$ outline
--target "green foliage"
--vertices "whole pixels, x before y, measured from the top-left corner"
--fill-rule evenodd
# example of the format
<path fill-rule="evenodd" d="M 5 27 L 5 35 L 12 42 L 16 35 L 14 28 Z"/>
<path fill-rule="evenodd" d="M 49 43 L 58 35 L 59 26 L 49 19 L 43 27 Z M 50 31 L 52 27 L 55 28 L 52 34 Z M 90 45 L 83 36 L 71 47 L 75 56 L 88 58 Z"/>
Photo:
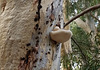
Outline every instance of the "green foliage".
<path fill-rule="evenodd" d="M 82 11 L 87 8 L 96 5 L 96 4 L 100 4 L 100 0 L 77 0 L 77 2 L 69 2 L 69 1 L 72 1 L 72 0 L 69 0 L 69 1 L 68 0 L 66 0 L 67 4 L 66 5 L 67 14 L 66 15 L 67 15 L 67 18 L 68 16 L 74 16 Z M 100 11 L 100 9 L 97 10 L 96 11 L 98 11 L 98 15 L 100 15 L 100 12 L 99 11 Z M 77 13 L 74 11 L 77 10 Z M 93 14 L 95 11 L 92 11 Z M 75 1 L 73 0 L 73 1 Z"/>
<path fill-rule="evenodd" d="M 64 59 L 62 59 L 63 67 L 69 69 L 70 67 L 70 70 L 72 70 L 72 66 L 70 60 L 71 60 L 70 56 L 69 56 L 65 54 L 62 58 Z"/>
<path fill-rule="evenodd" d="M 100 22 L 97 26 L 97 36 L 95 38 L 95 45 L 92 44 L 91 39 L 91 35 L 92 31 L 90 34 L 86 33 L 83 29 L 79 27 L 73 22 L 71 24 L 71 30 L 73 34 L 73 40 L 74 38 L 77 43 L 77 45 L 72 39 L 72 48 L 73 52 L 70 54 L 65 54 L 62 58 L 63 66 L 69 70 L 98 70 L 99 67 L 100 69 L 100 57 L 98 57 L 98 55 L 100 56 L 100 49 L 98 47 L 100 44 Z M 77 0 L 77 2 L 74 1 L 76 0 L 66 0 L 66 15 L 68 20 L 70 15 L 72 17 L 78 14 L 87 8 L 88 8 L 94 5 L 99 4 L 100 4 L 100 0 Z M 97 17 L 96 15 L 97 19 L 99 15 L 100 17 L 100 9 L 96 9 L 98 10 L 92 11 L 89 13 L 85 14 L 86 15 L 79 17 L 84 21 L 86 21 L 87 16 L 92 17 L 90 14 L 91 13 L 93 15 L 95 15 L 96 11 L 97 13 Z M 96 19 L 92 19 L 95 21 L 96 24 L 98 20 Z"/>
<path fill-rule="evenodd" d="M 84 48 L 87 48 L 87 46 L 92 46 L 90 44 L 89 35 L 90 34 L 88 34 L 84 31 L 82 31 L 84 30 L 77 26 L 73 27 L 71 28 L 73 29 L 71 29 L 75 38 L 76 39 L 77 39 L 78 44 L 82 46 L 86 45 L 85 46 Z"/>
<path fill-rule="evenodd" d="M 98 70 L 99 67 L 100 69 L 100 58 L 98 56 L 100 52 L 100 51 L 97 46 L 98 45 L 93 46 L 95 45 L 92 45 L 92 43 L 90 39 L 91 38 L 90 35 L 92 34 L 87 34 L 84 30 L 77 26 L 76 24 L 72 23 L 71 26 L 71 30 L 73 34 L 73 38 L 75 39 L 79 46 L 79 47 L 75 44 L 76 43 L 72 41 L 72 47 L 73 53 L 64 55 L 62 58 L 63 63 L 64 67 L 68 69 L 70 67 L 71 70 L 75 70 L 73 69 L 80 70 Z M 80 51 L 81 48 L 82 51 Z M 83 57 L 84 55 L 85 57 L 86 58 Z M 80 50 L 79 48 L 80 46 Z"/>

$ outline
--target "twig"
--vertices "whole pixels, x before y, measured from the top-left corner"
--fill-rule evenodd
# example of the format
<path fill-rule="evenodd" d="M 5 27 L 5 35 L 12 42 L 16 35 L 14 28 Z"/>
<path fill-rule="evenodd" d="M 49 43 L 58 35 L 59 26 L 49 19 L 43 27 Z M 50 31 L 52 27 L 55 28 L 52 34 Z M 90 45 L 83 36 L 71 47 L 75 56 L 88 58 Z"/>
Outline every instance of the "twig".
<path fill-rule="evenodd" d="M 71 37 L 72 41 L 77 45 L 82 55 L 86 62 L 87 62 L 85 55 L 79 45 L 73 37 Z"/>
<path fill-rule="evenodd" d="M 96 17 L 94 15 L 90 14 L 91 16 L 97 20 L 98 20 L 99 24 L 100 22 L 100 20 Z"/>
<path fill-rule="evenodd" d="M 83 11 L 79 14 L 75 16 L 64 25 L 65 28 L 68 24 L 69 24 L 74 20 L 83 15 L 89 12 L 97 9 L 100 8 L 100 4 L 96 5 L 95 5 L 91 7 L 90 7 Z"/>

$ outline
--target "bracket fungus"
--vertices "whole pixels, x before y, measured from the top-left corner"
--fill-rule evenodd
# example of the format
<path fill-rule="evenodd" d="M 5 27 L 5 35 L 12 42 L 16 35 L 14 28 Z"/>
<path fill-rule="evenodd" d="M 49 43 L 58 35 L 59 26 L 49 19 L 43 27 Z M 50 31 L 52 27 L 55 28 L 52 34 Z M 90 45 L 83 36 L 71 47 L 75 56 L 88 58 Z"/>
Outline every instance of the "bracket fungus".
<path fill-rule="evenodd" d="M 72 34 L 73 33 L 69 30 L 61 29 L 57 26 L 50 32 L 50 35 L 51 39 L 59 43 L 63 43 L 67 41 L 71 38 Z"/>

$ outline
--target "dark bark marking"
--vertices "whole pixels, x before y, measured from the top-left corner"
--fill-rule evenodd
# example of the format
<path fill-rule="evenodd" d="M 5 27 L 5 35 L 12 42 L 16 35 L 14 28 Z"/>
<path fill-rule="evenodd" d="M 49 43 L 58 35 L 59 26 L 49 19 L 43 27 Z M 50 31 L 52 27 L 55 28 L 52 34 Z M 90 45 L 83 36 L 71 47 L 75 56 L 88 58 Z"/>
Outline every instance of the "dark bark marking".
<path fill-rule="evenodd" d="M 35 17 L 34 21 L 36 22 L 39 21 L 40 17 L 40 9 L 42 8 L 41 1 L 42 0 L 38 0 L 37 12 L 35 13 L 39 16 Z"/>
<path fill-rule="evenodd" d="M 48 50 L 51 51 L 51 49 Z"/>
<path fill-rule="evenodd" d="M 50 52 L 47 53 L 50 54 Z"/>
<path fill-rule="evenodd" d="M 48 6 L 46 10 L 47 12 L 48 10 Z"/>
<path fill-rule="evenodd" d="M 41 30 L 41 28 L 38 29 Z"/>
<path fill-rule="evenodd" d="M 60 22 L 60 17 L 62 16 L 58 15 L 59 20 Z"/>
<path fill-rule="evenodd" d="M 36 30 L 36 32 L 39 26 L 37 23 L 34 28 Z"/>
<path fill-rule="evenodd" d="M 4 12 L 6 4 L 7 3 L 6 0 L 4 0 L 5 1 L 1 4 L 1 8 L 3 9 Z"/>
<path fill-rule="evenodd" d="M 42 35 L 42 31 L 40 34 Z"/>
<path fill-rule="evenodd" d="M 53 24 L 50 25 L 50 26 L 51 27 Z"/>
<path fill-rule="evenodd" d="M 26 46 L 30 46 L 31 44 L 32 43 L 27 43 Z"/>
<path fill-rule="evenodd" d="M 37 57 L 33 62 L 34 63 L 36 63 L 38 61 Z"/>
<path fill-rule="evenodd" d="M 49 45 L 50 47 L 50 44 Z"/>
<path fill-rule="evenodd" d="M 35 66 L 34 66 L 35 68 L 37 67 Z"/>
<path fill-rule="evenodd" d="M 38 24 L 35 25 L 37 29 L 39 26 Z"/>
<path fill-rule="evenodd" d="M 46 21 L 46 24 L 50 23 L 48 22 L 50 21 Z"/>
<path fill-rule="evenodd" d="M 47 55 L 47 53 L 44 54 Z"/>
<path fill-rule="evenodd" d="M 57 25 L 60 29 L 61 28 L 60 23 L 62 22 L 58 21 L 60 22 L 57 22 L 56 27 Z"/>
<path fill-rule="evenodd" d="M 51 4 L 51 13 L 52 13 L 54 9 L 53 5 L 53 1 Z"/>
<path fill-rule="evenodd" d="M 21 57 L 20 60 L 25 60 L 25 57 Z"/>
<path fill-rule="evenodd" d="M 42 58 L 40 58 L 40 63 L 42 60 Z"/>
<path fill-rule="evenodd" d="M 49 18 L 52 22 L 53 20 L 54 22 L 55 16 L 52 12 Z"/>
<path fill-rule="evenodd" d="M 35 39 L 39 39 L 38 35 Z"/>
<path fill-rule="evenodd" d="M 35 22 L 39 21 L 38 20 L 38 13 L 37 11 L 34 19 Z"/>
<path fill-rule="evenodd" d="M 27 48 L 26 50 L 28 50 Z"/>
<path fill-rule="evenodd" d="M 41 32 L 38 32 L 38 34 L 41 34 Z"/>

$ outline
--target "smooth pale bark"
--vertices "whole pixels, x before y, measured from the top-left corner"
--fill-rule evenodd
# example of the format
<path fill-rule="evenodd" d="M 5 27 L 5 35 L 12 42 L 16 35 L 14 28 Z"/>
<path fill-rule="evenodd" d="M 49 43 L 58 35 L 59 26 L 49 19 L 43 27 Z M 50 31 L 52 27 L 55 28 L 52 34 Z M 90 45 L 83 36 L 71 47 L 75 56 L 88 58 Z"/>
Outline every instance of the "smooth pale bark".
<path fill-rule="evenodd" d="M 97 28 L 96 30 L 94 19 L 89 15 L 87 15 L 86 22 L 91 30 L 91 40 L 93 45 L 95 45 L 95 37 L 97 33 Z"/>
<path fill-rule="evenodd" d="M 57 43 L 56 43 L 50 39 L 49 34 L 49 33 L 59 21 L 60 23 L 61 28 L 63 28 L 63 22 L 64 24 L 63 15 L 63 10 L 62 8 L 63 0 L 41 0 L 42 9 L 40 9 L 40 20 L 36 22 L 36 21 L 33 20 L 37 17 L 36 12 L 38 11 L 37 7 L 38 5 L 38 1 L 36 0 L 0 0 L 0 70 L 60 70 L 60 58 L 61 44 Z"/>
<path fill-rule="evenodd" d="M 80 18 L 76 18 L 78 19 L 74 20 L 78 26 L 82 28 L 82 29 L 88 33 L 92 32 L 91 31 L 91 30 L 87 23 L 80 19 Z"/>
<path fill-rule="evenodd" d="M 68 41 L 63 43 L 62 45 L 61 52 L 61 56 L 64 56 L 65 54 L 72 53 L 71 43 L 71 39 L 69 40 Z M 66 7 L 66 0 L 64 0 L 63 9 L 64 21 L 65 22 L 67 22 L 68 21 L 66 17 L 67 12 Z M 70 30 L 70 25 L 68 25 L 63 29 L 67 30 Z M 67 69 L 63 67 L 63 63 L 61 63 L 61 70 L 67 70 Z"/>
<path fill-rule="evenodd" d="M 94 46 L 95 42 L 95 38 L 97 31 L 96 26 L 95 28 L 95 23 L 92 17 L 88 15 L 86 19 L 86 22 L 85 22 L 79 18 L 78 18 L 75 20 L 74 20 L 79 27 L 80 27 L 85 31 L 90 34 L 91 32 L 91 40 Z"/>
<path fill-rule="evenodd" d="M 63 55 L 64 54 L 71 53 L 72 52 L 71 43 L 71 39 L 67 41 L 68 42 L 63 43 L 62 48 L 62 57 Z M 65 22 L 67 22 L 68 21 L 66 17 L 67 12 L 66 7 L 66 1 L 64 0 L 63 9 L 64 21 Z M 70 30 L 70 25 L 68 25 L 63 29 L 67 30 Z"/>

